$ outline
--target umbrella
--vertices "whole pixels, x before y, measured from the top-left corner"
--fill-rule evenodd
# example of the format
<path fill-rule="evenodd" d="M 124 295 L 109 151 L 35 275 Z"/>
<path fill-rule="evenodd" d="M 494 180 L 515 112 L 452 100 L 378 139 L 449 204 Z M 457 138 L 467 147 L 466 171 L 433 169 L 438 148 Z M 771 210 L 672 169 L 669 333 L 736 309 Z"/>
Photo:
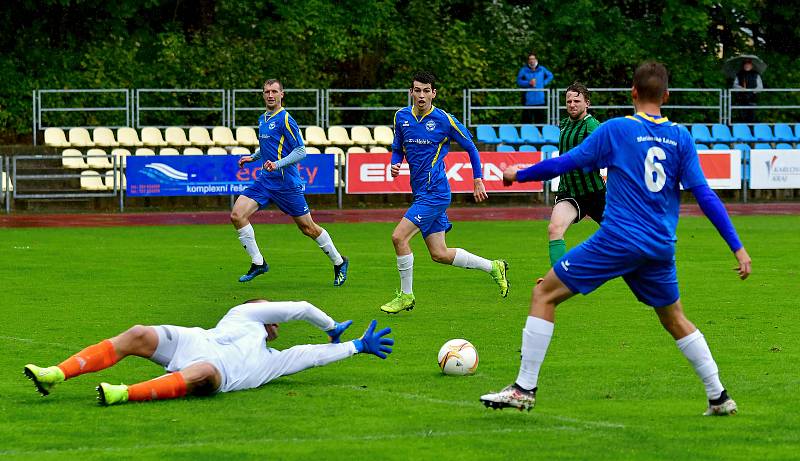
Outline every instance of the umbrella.
<path fill-rule="evenodd" d="M 760 74 L 763 74 L 767 67 L 767 65 L 757 55 L 740 55 L 724 61 L 723 71 L 728 78 L 735 78 L 736 74 L 742 69 L 742 65 L 744 61 L 748 60 L 752 61 L 753 69 Z"/>

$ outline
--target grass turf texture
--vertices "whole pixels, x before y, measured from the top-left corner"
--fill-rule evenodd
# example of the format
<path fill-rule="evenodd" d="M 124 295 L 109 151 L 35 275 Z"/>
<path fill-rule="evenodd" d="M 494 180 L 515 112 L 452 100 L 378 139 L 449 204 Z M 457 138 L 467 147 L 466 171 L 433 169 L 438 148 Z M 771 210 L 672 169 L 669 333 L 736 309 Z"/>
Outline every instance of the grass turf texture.
<path fill-rule="evenodd" d="M 610 282 L 588 297 L 577 296 L 559 308 L 554 338 L 542 370 L 537 407 L 530 413 L 484 409 L 477 397 L 514 381 L 518 369 L 521 334 L 534 280 L 545 272 L 547 261 L 546 222 L 458 222 L 447 243 L 490 258 L 507 258 L 512 288 L 507 299 L 501 299 L 489 275 L 432 263 L 420 238 L 414 238 L 416 309 L 390 317 L 377 308 L 390 299 L 399 283 L 390 238 L 392 224 L 326 224 L 338 247 L 352 259 L 348 281 L 342 289 L 333 288 L 331 265 L 315 245 L 290 225 L 256 225 L 257 238 L 272 270 L 246 285 L 236 281 L 250 264 L 230 226 L 190 226 L 114 228 L 0 229 L 0 371 L 0 457 L 7 459 L 251 459 L 259 456 L 274 459 L 517 459 L 532 455 L 546 459 L 788 459 L 797 456 L 800 324 L 796 243 L 800 217 L 758 217 L 734 219 L 754 262 L 754 276 L 742 283 L 731 270 L 735 260 L 710 224 L 702 218 L 683 218 L 679 227 L 678 274 L 686 313 L 706 335 L 721 370 L 721 378 L 739 404 L 740 415 L 728 418 L 701 418 L 706 402 L 701 383 L 649 308 L 637 303 L 621 280 Z M 395 351 L 386 361 L 365 355 L 279 379 L 258 389 L 220 395 L 104 408 L 96 406 L 94 386 L 101 381 L 130 384 L 158 376 L 163 370 L 146 360 L 131 356 L 112 368 L 59 385 L 49 397 L 41 398 L 21 373 L 24 364 L 53 365 L 78 350 L 138 323 L 211 327 L 231 306 L 255 297 L 310 300 L 338 320 L 355 319 L 347 338 L 358 336 L 372 317 L 394 329 Z M 436 353 L 446 339 L 467 337 L 480 353 L 480 365 L 474 377 L 445 377 L 437 370 Z M 326 336 L 307 324 L 284 324 L 274 348 L 327 340 Z M 570 247 L 587 237 L 597 226 L 586 222 L 572 228 L 566 237 Z"/>

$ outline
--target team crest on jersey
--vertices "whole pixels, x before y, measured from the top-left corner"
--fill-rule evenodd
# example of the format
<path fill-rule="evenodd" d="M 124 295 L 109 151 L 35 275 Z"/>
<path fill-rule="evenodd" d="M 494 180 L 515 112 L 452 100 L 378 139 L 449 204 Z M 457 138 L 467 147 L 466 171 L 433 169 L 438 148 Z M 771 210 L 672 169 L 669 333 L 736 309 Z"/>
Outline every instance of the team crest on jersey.
<path fill-rule="evenodd" d="M 407 127 L 410 126 L 408 121 L 406 120 L 405 120 L 402 125 L 403 127 Z"/>
<path fill-rule="evenodd" d="M 436 127 L 436 125 L 435 121 L 431 120 L 429 120 L 426 124 L 425 126 L 427 131 L 434 131 Z"/>
<path fill-rule="evenodd" d="M 275 123 L 274 121 L 269 124 L 269 129 L 271 130 L 275 128 Z"/>

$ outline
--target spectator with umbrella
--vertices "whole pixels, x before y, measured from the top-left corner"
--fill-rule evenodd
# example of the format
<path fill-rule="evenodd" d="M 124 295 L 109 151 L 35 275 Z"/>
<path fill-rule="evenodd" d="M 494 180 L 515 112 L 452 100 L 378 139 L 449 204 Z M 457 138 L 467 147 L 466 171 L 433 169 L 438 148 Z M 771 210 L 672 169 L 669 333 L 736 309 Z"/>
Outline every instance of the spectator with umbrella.
<path fill-rule="evenodd" d="M 741 90 L 748 89 L 759 90 L 763 89 L 763 84 L 761 76 L 767 66 L 758 56 L 752 55 L 741 55 L 730 59 L 725 62 L 724 71 L 728 76 L 733 78 L 733 89 Z M 743 91 L 735 93 L 736 104 L 740 106 L 748 106 L 755 107 L 757 104 L 757 95 L 756 91 Z M 755 123 L 755 110 L 748 108 L 742 110 L 742 116 L 741 121 L 748 123 Z"/>

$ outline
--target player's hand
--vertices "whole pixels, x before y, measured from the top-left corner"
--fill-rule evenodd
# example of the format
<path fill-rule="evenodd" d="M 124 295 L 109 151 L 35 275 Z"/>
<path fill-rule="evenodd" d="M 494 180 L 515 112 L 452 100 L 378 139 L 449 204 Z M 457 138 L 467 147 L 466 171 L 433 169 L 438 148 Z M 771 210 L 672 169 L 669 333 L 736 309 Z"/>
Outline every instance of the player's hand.
<path fill-rule="evenodd" d="M 474 198 L 476 202 L 481 202 L 487 199 L 488 195 L 485 189 L 485 186 L 481 178 L 474 178 Z"/>
<path fill-rule="evenodd" d="M 336 322 L 334 328 L 326 331 L 330 339 L 330 343 L 340 343 L 340 337 L 345 330 L 352 324 L 352 320 L 348 320 L 342 323 Z"/>
<path fill-rule="evenodd" d="M 241 156 L 238 160 L 238 167 L 241 169 L 244 163 L 247 163 L 252 161 L 252 156 L 248 155 L 244 155 L 246 156 Z"/>
<path fill-rule="evenodd" d="M 503 175 L 503 184 L 507 187 L 512 185 L 516 181 L 517 177 L 517 172 L 519 171 L 519 167 L 515 166 L 510 166 L 504 170 Z"/>
<path fill-rule="evenodd" d="M 400 171 L 401 165 L 401 163 L 395 163 L 397 164 L 392 164 L 390 170 L 391 171 L 391 175 L 393 178 L 398 176 Z"/>
<path fill-rule="evenodd" d="M 374 331 L 377 324 L 377 320 L 372 320 L 362 337 L 354 341 L 356 348 L 359 352 L 366 352 L 377 356 L 382 359 L 386 358 L 388 354 L 392 353 L 391 347 L 394 343 L 394 339 L 383 337 L 391 333 L 391 328 L 387 327 L 377 332 Z"/>
<path fill-rule="evenodd" d="M 751 259 L 748 254 L 744 247 L 742 247 L 734 253 L 739 265 L 733 268 L 733 270 L 737 271 L 740 279 L 744 280 L 748 277 L 752 270 L 751 265 Z"/>
<path fill-rule="evenodd" d="M 269 159 L 266 163 L 265 161 L 264 168 L 269 172 L 271 172 L 275 170 L 276 168 L 276 164 L 270 160 Z"/>

